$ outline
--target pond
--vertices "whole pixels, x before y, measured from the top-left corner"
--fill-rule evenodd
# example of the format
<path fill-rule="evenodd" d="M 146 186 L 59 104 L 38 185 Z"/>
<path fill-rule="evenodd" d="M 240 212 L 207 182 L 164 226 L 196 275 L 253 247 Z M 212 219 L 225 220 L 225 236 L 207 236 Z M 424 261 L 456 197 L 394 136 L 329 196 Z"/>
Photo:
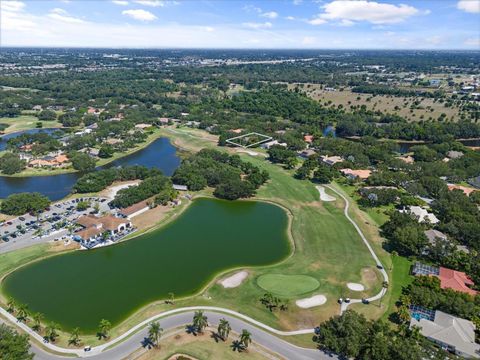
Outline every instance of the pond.
<path fill-rule="evenodd" d="M 95 331 L 102 317 L 116 325 L 141 307 L 157 300 L 168 298 L 168 293 L 173 292 L 176 298 L 197 293 L 220 272 L 237 267 L 267 265 L 277 262 L 289 255 L 290 247 L 286 230 L 288 219 L 284 210 L 272 204 L 250 201 L 237 201 L 231 202 L 213 199 L 198 199 L 176 220 L 162 228 L 116 245 L 88 251 L 80 251 L 52 257 L 26 266 L 7 276 L 3 284 L 3 291 L 20 303 L 28 304 L 30 310 L 43 313 L 48 320 L 57 322 L 66 330 L 77 326 L 87 332 Z"/>
<path fill-rule="evenodd" d="M 78 173 L 63 174 L 48 176 L 22 177 L 8 177 L 0 176 L 0 198 L 5 198 L 10 194 L 22 192 L 38 192 L 49 197 L 53 202 L 61 199 L 68 195 L 71 191 L 73 186 L 81 175 Z M 149 167 L 157 167 L 166 175 L 170 176 L 179 165 L 180 160 L 176 153 L 176 149 L 167 138 L 159 138 L 143 149 L 114 161 L 104 167 L 135 165 L 143 165 Z"/>

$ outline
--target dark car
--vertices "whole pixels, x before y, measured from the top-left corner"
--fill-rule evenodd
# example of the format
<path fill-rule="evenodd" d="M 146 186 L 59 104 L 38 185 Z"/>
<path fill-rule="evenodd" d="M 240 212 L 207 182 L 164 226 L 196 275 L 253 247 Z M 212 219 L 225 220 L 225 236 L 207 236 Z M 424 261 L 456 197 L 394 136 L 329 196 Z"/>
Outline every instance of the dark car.
<path fill-rule="evenodd" d="M 22 217 L 19 217 L 20 222 L 21 221 L 25 221 L 25 218 L 21 216 Z"/>

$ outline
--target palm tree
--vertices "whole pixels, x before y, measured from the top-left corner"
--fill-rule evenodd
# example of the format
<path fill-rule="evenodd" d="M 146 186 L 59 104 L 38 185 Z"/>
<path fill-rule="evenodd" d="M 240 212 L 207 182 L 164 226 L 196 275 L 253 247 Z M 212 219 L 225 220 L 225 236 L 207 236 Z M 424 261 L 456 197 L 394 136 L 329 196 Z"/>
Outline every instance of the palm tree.
<path fill-rule="evenodd" d="M 100 320 L 98 336 L 101 338 L 107 338 L 108 332 L 109 332 L 111 328 L 111 322 L 105 319 Z"/>
<path fill-rule="evenodd" d="M 25 323 L 28 317 L 28 306 L 25 304 L 19 304 L 17 307 L 17 319 L 22 322 L 23 320 Z"/>
<path fill-rule="evenodd" d="M 15 312 L 16 304 L 15 300 L 12 298 L 10 298 L 7 303 L 7 310 L 10 314 L 11 313 Z"/>
<path fill-rule="evenodd" d="M 149 327 L 148 336 L 154 345 L 154 346 L 158 346 L 159 341 L 163 330 L 161 327 L 159 322 L 152 322 Z"/>
<path fill-rule="evenodd" d="M 81 330 L 77 327 L 72 330 L 71 335 L 68 342 L 71 345 L 77 346 L 79 344 L 80 340 L 79 335 L 80 331 Z"/>
<path fill-rule="evenodd" d="M 239 338 L 240 343 L 244 346 L 245 349 L 247 349 L 249 344 L 252 342 L 251 335 L 251 333 L 244 329 L 243 329 L 241 334 L 240 335 L 240 340 Z"/>
<path fill-rule="evenodd" d="M 199 333 L 202 333 L 204 328 L 207 326 L 208 326 L 207 318 L 203 313 L 203 311 L 196 311 L 193 318 L 193 323 L 194 327 L 198 330 Z"/>
<path fill-rule="evenodd" d="M 404 305 L 401 305 L 398 310 L 397 315 L 398 313 L 398 318 L 404 323 L 406 323 L 410 321 L 410 313 L 408 307 Z"/>
<path fill-rule="evenodd" d="M 60 327 L 59 326 L 57 323 L 52 322 L 45 328 L 46 338 L 51 341 L 54 342 L 55 340 L 58 336 L 57 329 L 58 331 Z"/>
<path fill-rule="evenodd" d="M 217 332 L 221 339 L 224 341 L 227 339 L 231 330 L 231 327 L 229 323 L 226 319 L 222 318 L 219 323 L 217 330 Z"/>
<path fill-rule="evenodd" d="M 169 298 L 169 303 L 173 305 L 174 305 L 174 301 L 175 299 L 174 294 L 175 293 L 171 292 L 168 294 Z"/>
<path fill-rule="evenodd" d="M 34 324 L 32 327 L 33 330 L 35 331 L 39 331 L 41 327 L 41 322 L 43 318 L 43 314 L 39 312 L 37 312 L 33 314 L 32 318 L 34 322 Z"/>

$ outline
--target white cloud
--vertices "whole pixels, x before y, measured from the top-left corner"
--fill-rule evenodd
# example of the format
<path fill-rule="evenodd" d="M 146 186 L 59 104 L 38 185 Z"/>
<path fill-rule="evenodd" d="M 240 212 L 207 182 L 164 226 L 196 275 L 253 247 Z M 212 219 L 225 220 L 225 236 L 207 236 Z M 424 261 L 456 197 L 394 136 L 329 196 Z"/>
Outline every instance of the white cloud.
<path fill-rule="evenodd" d="M 478 38 L 470 38 L 465 40 L 464 43 L 465 45 L 475 47 L 480 47 L 480 37 Z"/>
<path fill-rule="evenodd" d="M 112 0 L 112 3 L 116 5 L 123 6 L 127 6 L 129 4 L 128 1 L 124 0 Z"/>
<path fill-rule="evenodd" d="M 463 11 L 471 13 L 480 13 L 480 0 L 459 0 L 457 4 L 457 8 Z"/>
<path fill-rule="evenodd" d="M 214 28 L 209 26 L 205 26 L 204 28 L 203 26 L 203 30 L 207 32 L 212 32 L 216 30 Z"/>
<path fill-rule="evenodd" d="M 59 8 L 55 8 L 51 10 L 47 16 L 52 19 L 63 22 L 68 23 L 76 23 L 80 24 L 85 22 L 84 20 L 74 17 L 70 16 L 64 9 Z"/>
<path fill-rule="evenodd" d="M 297 19 L 293 16 L 287 16 L 285 19 L 293 21 L 294 20 L 295 20 Z"/>
<path fill-rule="evenodd" d="M 136 9 L 134 10 L 126 10 L 122 11 L 122 15 L 128 16 L 136 20 L 145 21 L 152 21 L 158 18 L 152 13 L 148 11 L 140 9 Z"/>
<path fill-rule="evenodd" d="M 356 23 L 352 21 L 347 19 L 342 19 L 339 24 L 341 26 L 347 27 L 352 26 Z"/>
<path fill-rule="evenodd" d="M 243 26 L 254 29 L 261 29 L 270 28 L 273 26 L 272 23 L 268 22 L 261 23 L 251 22 L 246 22 L 248 23 L 243 23 Z"/>
<path fill-rule="evenodd" d="M 25 8 L 26 4 L 20 1 L 0 1 L 0 7 L 2 11 L 6 11 L 17 12 L 23 10 L 24 6 Z"/>
<path fill-rule="evenodd" d="M 278 13 L 274 11 L 269 11 L 271 12 L 266 12 L 261 14 L 261 15 L 259 16 L 264 17 L 271 19 L 274 19 L 278 17 Z"/>
<path fill-rule="evenodd" d="M 58 14 L 60 15 L 64 15 L 68 13 L 63 9 L 59 8 L 55 8 L 51 10 L 50 9 L 50 13 Z"/>
<path fill-rule="evenodd" d="M 302 4 L 303 0 L 293 0 L 293 5 L 298 5 Z"/>
<path fill-rule="evenodd" d="M 355 21 L 366 21 L 375 24 L 391 24 L 401 22 L 412 16 L 420 14 L 420 11 L 414 7 L 404 4 L 396 5 L 366 0 L 358 0 L 354 1 L 346 0 L 335 0 L 322 6 L 324 13 L 319 14 L 313 19 L 308 22 L 314 25 L 324 24 L 321 20 L 337 20 L 350 22 Z"/>
<path fill-rule="evenodd" d="M 326 21 L 325 19 L 318 17 L 315 18 L 307 21 L 307 22 L 312 25 L 321 25 L 327 23 L 327 19 Z"/>
<path fill-rule="evenodd" d="M 165 6 L 165 2 L 161 0 L 135 0 L 134 2 L 141 5 L 145 6 L 156 7 L 163 7 Z"/>

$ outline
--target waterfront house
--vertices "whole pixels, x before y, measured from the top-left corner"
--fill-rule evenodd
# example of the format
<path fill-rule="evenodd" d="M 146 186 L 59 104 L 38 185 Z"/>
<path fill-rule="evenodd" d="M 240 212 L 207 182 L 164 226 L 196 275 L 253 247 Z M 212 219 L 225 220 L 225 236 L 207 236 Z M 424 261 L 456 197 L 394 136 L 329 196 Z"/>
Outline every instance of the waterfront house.
<path fill-rule="evenodd" d="M 173 189 L 179 191 L 188 191 L 188 187 L 185 185 L 183 185 L 173 184 Z"/>
<path fill-rule="evenodd" d="M 475 343 L 475 326 L 471 321 L 453 316 L 438 310 L 434 312 L 433 319 L 429 319 L 421 316 L 418 317 L 412 316 L 410 323 L 410 328 L 415 326 L 419 328 L 422 335 L 442 348 L 464 358 L 480 358 L 480 344 Z"/>

